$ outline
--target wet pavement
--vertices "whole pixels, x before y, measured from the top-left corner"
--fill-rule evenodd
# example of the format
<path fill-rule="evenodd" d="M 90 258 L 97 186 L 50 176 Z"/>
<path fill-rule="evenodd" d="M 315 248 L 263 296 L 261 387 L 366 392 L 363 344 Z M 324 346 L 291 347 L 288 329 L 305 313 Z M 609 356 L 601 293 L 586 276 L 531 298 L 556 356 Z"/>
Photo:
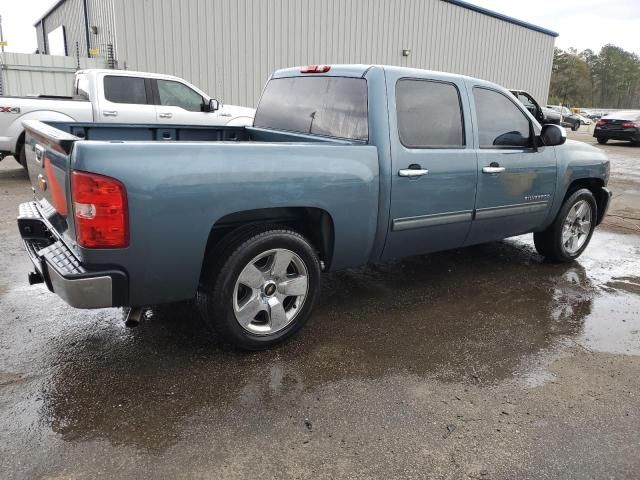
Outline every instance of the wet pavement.
<path fill-rule="evenodd" d="M 354 478 L 639 478 L 640 470 L 640 237 L 633 232 L 633 219 L 599 228 L 585 254 L 572 265 L 547 264 L 533 251 L 531 236 L 326 275 L 319 307 L 303 331 L 289 343 L 271 351 L 248 354 L 230 350 L 210 338 L 190 305 L 175 305 L 151 310 L 137 329 L 126 329 L 119 309 L 88 311 L 72 309 L 41 286 L 28 287 L 25 279 L 30 266 L 19 242 L 15 225 L 16 205 L 30 196 L 27 180 L 11 158 L 0 163 L 0 240 L 4 246 L 0 262 L 0 478 Z M 629 181 L 629 191 L 640 185 L 640 163 L 632 164 L 623 153 L 620 168 L 613 164 L 613 173 L 630 167 L 634 174 L 615 173 L 612 183 Z M 640 208 L 631 195 L 630 211 L 621 200 L 612 211 L 634 216 Z"/>

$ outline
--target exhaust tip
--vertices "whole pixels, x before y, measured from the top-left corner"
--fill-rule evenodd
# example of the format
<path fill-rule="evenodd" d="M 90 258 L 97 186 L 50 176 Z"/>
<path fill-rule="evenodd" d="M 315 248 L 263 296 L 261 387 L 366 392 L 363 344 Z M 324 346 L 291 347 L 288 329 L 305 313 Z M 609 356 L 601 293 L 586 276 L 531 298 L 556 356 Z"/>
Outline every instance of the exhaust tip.
<path fill-rule="evenodd" d="M 127 328 L 134 328 L 138 326 L 144 313 L 145 313 L 146 309 L 141 307 L 134 307 L 127 310 L 125 319 L 124 323 Z"/>

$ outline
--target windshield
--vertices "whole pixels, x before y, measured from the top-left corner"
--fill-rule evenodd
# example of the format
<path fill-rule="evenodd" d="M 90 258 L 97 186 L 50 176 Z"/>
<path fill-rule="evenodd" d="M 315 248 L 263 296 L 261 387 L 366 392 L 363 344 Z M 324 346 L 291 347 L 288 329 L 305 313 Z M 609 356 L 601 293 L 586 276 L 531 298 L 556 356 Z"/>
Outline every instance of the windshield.
<path fill-rule="evenodd" d="M 368 141 L 367 88 L 366 80 L 358 78 L 315 76 L 272 79 L 266 86 L 256 113 L 254 125 L 259 127 L 362 141 Z"/>

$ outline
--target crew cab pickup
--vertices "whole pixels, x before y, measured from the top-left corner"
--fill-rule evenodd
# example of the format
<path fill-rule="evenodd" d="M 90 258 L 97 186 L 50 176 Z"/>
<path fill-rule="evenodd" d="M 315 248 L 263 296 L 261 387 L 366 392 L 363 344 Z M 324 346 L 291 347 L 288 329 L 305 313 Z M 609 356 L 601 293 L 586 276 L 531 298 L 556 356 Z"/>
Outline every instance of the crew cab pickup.
<path fill-rule="evenodd" d="M 31 283 L 41 281 L 72 306 L 83 308 L 127 306 L 134 312 L 160 303 L 196 299 L 206 323 L 215 329 L 222 340 L 248 350 L 270 347 L 292 335 L 306 322 L 319 295 L 321 272 L 481 243 L 534 231 L 535 248 L 549 260 L 569 262 L 581 255 L 610 204 L 609 163 L 603 152 L 582 142 L 567 141 L 562 126 L 540 124 L 505 88 L 482 80 L 440 72 L 385 66 L 349 65 L 315 66 L 277 70 L 265 86 L 252 127 L 123 126 L 89 123 L 61 123 L 25 122 L 27 158 L 35 199 L 20 206 L 18 227 L 36 270 L 30 274 Z"/>
<path fill-rule="evenodd" d="M 42 95 L 29 97 L 0 97 L 0 159 L 6 155 L 13 155 L 26 169 L 26 159 L 24 149 L 24 129 L 22 124 L 24 120 L 159 124 L 220 125 L 251 125 L 255 109 L 228 105 L 220 106 L 219 102 L 184 80 L 173 76 L 122 70 L 106 70 L 90 69 L 76 72 L 71 96 L 67 97 Z"/>

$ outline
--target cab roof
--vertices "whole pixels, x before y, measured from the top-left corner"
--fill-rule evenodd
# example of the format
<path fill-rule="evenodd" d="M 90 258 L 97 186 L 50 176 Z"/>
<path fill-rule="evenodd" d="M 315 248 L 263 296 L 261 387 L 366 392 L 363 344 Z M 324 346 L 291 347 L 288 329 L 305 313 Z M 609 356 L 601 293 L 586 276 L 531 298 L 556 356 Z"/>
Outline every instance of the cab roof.
<path fill-rule="evenodd" d="M 380 68 L 389 71 L 395 71 L 410 76 L 414 73 L 423 75 L 426 73 L 432 73 L 440 75 L 445 75 L 451 78 L 466 79 L 471 79 L 472 77 L 446 72 L 439 72 L 430 70 L 396 66 L 387 65 L 365 64 L 327 64 L 326 66 L 331 68 L 327 71 L 319 71 L 316 73 L 302 73 L 303 69 L 315 66 L 322 67 L 326 65 L 299 66 L 277 70 L 273 74 L 271 78 L 281 78 L 303 76 L 312 76 L 316 75 L 323 76 L 353 77 L 360 78 L 365 76 L 371 69 Z"/>

